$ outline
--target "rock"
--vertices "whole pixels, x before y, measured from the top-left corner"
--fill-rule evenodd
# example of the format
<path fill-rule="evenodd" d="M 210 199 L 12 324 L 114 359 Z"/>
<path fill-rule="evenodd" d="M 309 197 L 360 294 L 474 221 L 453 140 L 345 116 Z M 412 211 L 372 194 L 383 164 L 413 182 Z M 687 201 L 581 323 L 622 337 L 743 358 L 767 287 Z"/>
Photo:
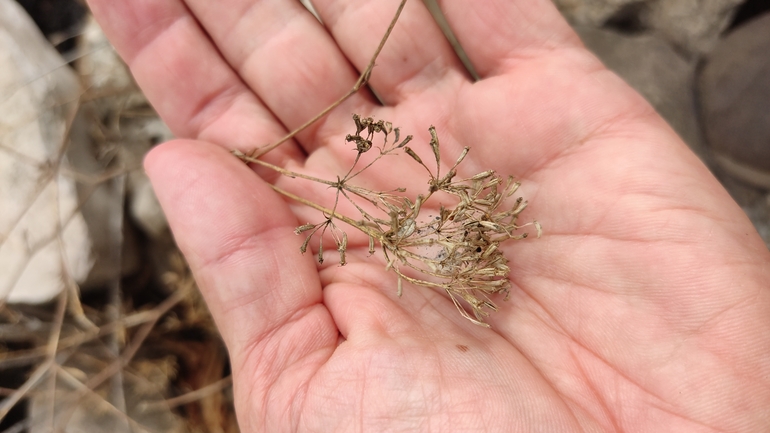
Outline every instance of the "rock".
<path fill-rule="evenodd" d="M 682 0 L 668 1 L 646 0 L 553 0 L 564 16 L 574 25 L 593 27 L 622 24 L 629 25 L 635 30 L 646 30 L 663 38 L 685 52 L 695 56 L 709 51 L 717 41 L 720 35 L 728 26 L 737 6 L 744 0 Z"/>
<path fill-rule="evenodd" d="M 717 41 L 722 33 L 729 25 L 736 9 L 745 0 L 677 0 L 675 1 L 655 1 L 649 2 L 650 6 L 649 12 L 644 15 L 643 19 L 651 29 L 677 46 L 691 53 L 701 54 L 710 51 Z"/>
<path fill-rule="evenodd" d="M 588 49 L 595 53 L 607 67 L 619 75 L 650 102 L 661 115 L 696 153 L 703 154 L 703 148 L 693 93 L 693 86 L 695 63 L 684 59 L 665 41 L 653 35 L 641 35 L 629 36 L 610 30 L 576 27 L 575 29 Z"/>
<path fill-rule="evenodd" d="M 116 94 L 130 90 L 136 90 L 136 87 L 128 69 L 116 52 L 93 17 L 89 14 L 79 39 L 79 52 L 85 54 L 76 62 L 76 67 L 84 82 L 89 84 L 89 92 L 97 96 Z"/>
<path fill-rule="evenodd" d="M 748 183 L 770 190 L 770 101 L 770 18 L 770 14 L 765 14 L 739 27 L 722 40 L 707 58 L 699 76 L 698 85 L 700 107 L 706 142 L 713 151 L 716 164 L 731 175 Z"/>
<path fill-rule="evenodd" d="M 560 11 L 571 24 L 592 27 L 600 27 L 613 17 L 644 3 L 637 0 L 592 0 L 588 1 L 582 0 L 552 0 Z"/>
<path fill-rule="evenodd" d="M 79 201 L 73 179 L 67 175 L 67 162 L 61 157 L 68 127 L 76 112 L 81 91 L 77 77 L 60 56 L 43 37 L 32 21 L 14 0 L 0 0 L 0 79 L 0 207 L 0 301 L 35 303 L 46 302 L 59 293 L 70 278 L 82 282 L 91 267 L 90 240 L 85 222 L 78 208 Z"/>
<path fill-rule="evenodd" d="M 770 193 L 754 187 L 744 182 L 739 181 L 735 177 L 722 172 L 716 172 L 720 181 L 734 199 L 741 207 L 752 222 L 768 248 L 770 248 Z"/>

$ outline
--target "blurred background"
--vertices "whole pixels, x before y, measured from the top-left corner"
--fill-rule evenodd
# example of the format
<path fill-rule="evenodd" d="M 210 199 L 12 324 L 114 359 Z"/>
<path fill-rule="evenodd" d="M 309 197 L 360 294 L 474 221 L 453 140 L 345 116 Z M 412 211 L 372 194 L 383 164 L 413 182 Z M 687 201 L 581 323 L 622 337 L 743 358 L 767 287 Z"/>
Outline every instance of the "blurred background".
<path fill-rule="evenodd" d="M 153 146 L 173 136 L 154 112 L 81 0 L 0 0 L 0 432 L 141 432 L 229 432 L 238 430 L 232 408 L 231 382 L 227 354 L 186 265 L 173 242 L 164 217 L 141 166 L 143 155 Z M 648 100 L 712 170 L 747 214 L 770 246 L 770 0 L 552 0 L 592 52 Z M 424 0 L 451 41 L 455 41 L 435 0 Z"/>

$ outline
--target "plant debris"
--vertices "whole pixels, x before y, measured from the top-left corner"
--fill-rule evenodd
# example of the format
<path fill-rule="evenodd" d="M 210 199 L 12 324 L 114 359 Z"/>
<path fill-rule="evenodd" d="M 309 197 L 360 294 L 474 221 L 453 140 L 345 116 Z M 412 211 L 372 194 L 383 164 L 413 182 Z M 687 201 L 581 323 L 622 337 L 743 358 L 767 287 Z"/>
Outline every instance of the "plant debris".
<path fill-rule="evenodd" d="M 398 275 L 398 297 L 402 292 L 402 279 L 416 285 L 444 289 L 463 316 L 475 324 L 486 326 L 485 317 L 498 308 L 489 296 L 500 293 L 508 295 L 510 286 L 508 261 L 500 248 L 502 242 L 527 238 L 528 234 L 519 230 L 532 224 L 540 237 L 541 229 L 537 220 L 520 226 L 516 221 L 527 205 L 525 199 L 505 200 L 515 194 L 520 185 L 511 175 L 505 179 L 493 170 L 487 170 L 467 178 L 457 179 L 457 169 L 471 149 L 465 147 L 448 172 L 442 176 L 439 138 L 435 127 L 428 128 L 431 138 L 429 143 L 435 163 L 435 171 L 428 167 L 413 149 L 405 145 L 414 138 L 410 135 L 400 141 L 400 131 L 389 122 L 353 114 L 356 132 L 346 136 L 346 142 L 355 144 L 356 158 L 346 175 L 334 181 L 326 180 L 289 171 L 238 152 L 233 152 L 242 160 L 271 168 L 289 177 L 305 179 L 325 184 L 337 190 L 333 208 L 328 209 L 319 204 L 274 187 L 277 192 L 321 211 L 325 217 L 322 221 L 297 227 L 295 234 L 308 233 L 299 250 L 304 253 L 313 237 L 318 233 L 318 262 L 323 263 L 323 235 L 329 230 L 340 254 L 340 265 L 346 264 L 347 234 L 336 222 L 344 222 L 370 236 L 370 253 L 374 252 L 374 242 L 380 243 L 388 268 Z M 428 174 L 428 188 L 426 192 L 410 198 L 404 188 L 388 191 L 374 191 L 350 184 L 351 180 L 378 162 L 384 156 L 401 152 L 422 166 Z M 336 213 L 340 198 L 354 204 L 361 218 L 354 218 Z M 374 149 L 380 153 L 372 161 L 356 171 L 361 155 Z M 454 200 L 452 206 L 437 204 L 439 193 Z M 419 277 L 408 276 L 403 271 L 406 267 L 418 271 Z M 438 209 L 438 216 L 425 216 L 425 209 Z M 377 135 L 382 139 L 382 146 L 373 145 Z"/>

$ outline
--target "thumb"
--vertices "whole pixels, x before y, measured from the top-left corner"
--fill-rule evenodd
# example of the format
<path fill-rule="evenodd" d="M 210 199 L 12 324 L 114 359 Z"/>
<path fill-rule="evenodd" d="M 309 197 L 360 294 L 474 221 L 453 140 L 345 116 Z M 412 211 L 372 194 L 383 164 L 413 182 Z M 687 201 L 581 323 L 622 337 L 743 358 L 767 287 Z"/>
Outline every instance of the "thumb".
<path fill-rule="evenodd" d="M 298 254 L 298 238 L 292 233 L 298 222 L 283 200 L 248 167 L 219 146 L 193 140 L 176 140 L 158 146 L 146 156 L 145 166 L 179 247 L 187 259 L 201 291 L 231 353 L 234 373 L 241 364 L 258 362 L 259 366 L 249 366 L 263 372 L 253 371 L 265 377 L 277 374 L 287 365 L 322 346 L 335 347 L 338 331 L 322 301 L 322 293 L 317 271 L 312 258 Z M 249 359 L 249 353 L 254 354 L 261 359 Z M 270 359 L 264 359 L 265 353 L 270 353 Z"/>

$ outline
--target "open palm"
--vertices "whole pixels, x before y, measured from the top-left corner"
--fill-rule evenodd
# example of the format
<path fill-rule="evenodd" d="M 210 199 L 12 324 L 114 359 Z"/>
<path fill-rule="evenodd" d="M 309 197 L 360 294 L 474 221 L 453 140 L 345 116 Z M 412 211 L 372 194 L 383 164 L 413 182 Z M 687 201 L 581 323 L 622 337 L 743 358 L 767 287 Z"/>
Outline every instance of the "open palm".
<path fill-rule="evenodd" d="M 644 101 L 585 50 L 548 0 L 442 1 L 440 5 L 482 79 L 473 83 L 421 2 L 409 2 L 373 72 L 370 93 L 358 93 L 330 115 L 264 158 L 276 164 L 333 180 L 348 169 L 356 153 L 344 142 L 353 112 L 388 120 L 415 136 L 414 149 L 427 150 L 429 124 L 437 126 L 445 161 L 453 161 L 465 145 L 472 149 L 460 173 L 467 176 L 489 168 L 518 177 L 530 206 L 522 217 L 542 222 L 544 237 L 511 243 L 504 251 L 511 261 L 512 295 L 490 319 L 490 330 L 464 320 L 444 293 L 406 285 L 402 299 L 396 298 L 395 279 L 379 257 L 369 257 L 366 236 L 351 236 L 346 267 L 330 259 L 319 267 L 310 254 L 300 256 L 296 225 L 321 220 L 319 213 L 281 199 L 265 182 L 275 183 L 304 196 L 325 201 L 334 191 L 259 170 L 261 178 L 227 152 L 271 143 L 345 93 L 366 64 L 396 9 L 398 1 L 321 0 L 314 2 L 326 29 L 297 3 L 289 0 L 166 1 L 89 0 L 94 13 L 158 111 L 181 139 L 158 147 L 147 157 L 146 166 L 179 244 L 188 259 L 231 353 L 239 421 L 244 431 L 768 431 L 770 425 L 770 255 L 745 216 L 709 172 Z M 415 194 L 425 192 L 425 172 L 407 158 L 398 165 L 387 161 L 355 180 L 374 190 L 405 186 Z"/>

